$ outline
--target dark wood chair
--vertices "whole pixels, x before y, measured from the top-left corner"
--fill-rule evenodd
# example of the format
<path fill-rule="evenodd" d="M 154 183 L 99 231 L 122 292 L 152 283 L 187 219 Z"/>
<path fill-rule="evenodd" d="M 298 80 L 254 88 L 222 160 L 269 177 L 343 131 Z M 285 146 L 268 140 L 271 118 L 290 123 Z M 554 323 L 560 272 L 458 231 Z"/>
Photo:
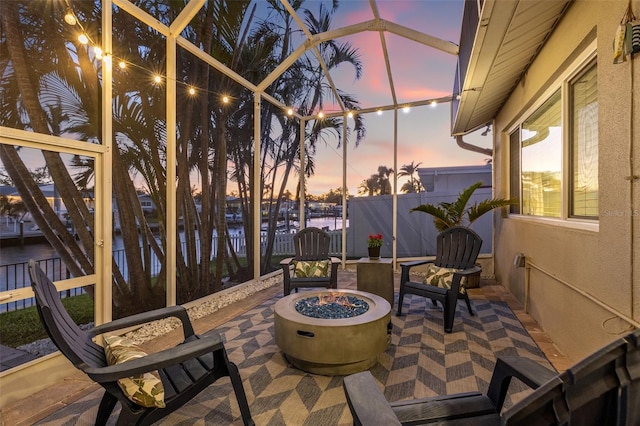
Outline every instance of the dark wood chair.
<path fill-rule="evenodd" d="M 514 357 L 498 358 L 486 395 L 476 392 L 388 403 L 371 373 L 367 371 L 345 377 L 343 384 L 347 400 L 355 425 L 410 425 L 427 424 L 450 425 L 518 425 L 526 426 L 547 425 L 640 425 L 640 329 L 632 333 L 609 344 L 561 374 L 551 371 L 529 359 Z M 516 377 L 535 390 L 508 409 L 501 412 L 512 377 Z"/>
<path fill-rule="evenodd" d="M 96 420 L 97 426 L 106 424 L 117 402 L 122 406 L 117 422 L 120 425 L 148 425 L 164 417 L 181 407 L 219 378 L 229 376 L 245 425 L 254 425 L 249 409 L 241 378 L 235 364 L 229 361 L 220 335 L 200 336 L 195 334 L 185 309 L 180 306 L 169 307 L 139 314 L 100 325 L 86 332 L 76 325 L 62 305 L 59 293 L 54 285 L 33 259 L 29 263 L 29 272 L 40 318 L 49 336 L 63 355 L 67 357 L 75 366 L 104 388 L 105 392 L 100 403 Z M 94 336 L 168 317 L 177 317 L 182 323 L 185 341 L 177 346 L 133 360 L 114 365 L 108 365 L 104 348 L 92 340 Z M 119 387 L 117 380 L 152 371 L 158 371 L 164 388 L 164 398 L 165 408 L 143 407 L 131 401 Z"/>
<path fill-rule="evenodd" d="M 436 241 L 436 258 L 432 261 L 418 261 L 401 263 L 401 274 L 397 316 L 402 315 L 402 308 L 405 295 L 413 294 L 431 299 L 435 306 L 437 301 L 443 305 L 444 329 L 448 334 L 452 332 L 457 302 L 459 298 L 464 299 L 470 315 L 474 315 L 467 292 L 460 292 L 461 278 L 466 277 L 479 276 L 481 269 L 476 263 L 482 244 L 482 238 L 471 229 L 464 227 L 453 227 L 438 234 Z M 452 268 L 459 271 L 453 273 L 451 284 L 449 289 L 410 280 L 410 269 L 417 265 L 421 265 L 431 263 L 440 268 Z"/>
<path fill-rule="evenodd" d="M 284 296 L 289 295 L 292 290 L 298 291 L 298 288 L 304 288 L 321 287 L 334 289 L 337 288 L 337 281 L 338 267 L 341 261 L 337 258 L 329 256 L 330 242 L 330 236 L 324 231 L 315 227 L 310 227 L 301 230 L 293 236 L 293 240 L 295 252 L 295 257 L 284 259 L 279 263 L 283 270 L 284 292 Z M 312 277 L 296 277 L 294 272 L 292 276 L 291 266 L 295 266 L 295 262 L 315 262 L 317 261 L 330 261 L 330 266 L 327 276 Z"/>

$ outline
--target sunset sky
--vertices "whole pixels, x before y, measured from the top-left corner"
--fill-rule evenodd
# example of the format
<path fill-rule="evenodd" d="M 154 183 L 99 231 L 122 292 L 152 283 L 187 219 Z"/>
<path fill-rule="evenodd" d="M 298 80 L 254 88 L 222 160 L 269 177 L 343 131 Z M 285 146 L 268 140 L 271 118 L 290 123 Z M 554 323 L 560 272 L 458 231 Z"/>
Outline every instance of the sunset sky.
<path fill-rule="evenodd" d="M 411 162 L 422 163 L 421 167 L 431 167 L 485 164 L 486 156 L 459 148 L 450 134 L 450 103 L 435 106 L 424 106 L 412 109 L 409 113 L 399 112 L 398 141 L 398 168 Z M 392 75 L 399 103 L 450 96 L 452 91 L 457 57 L 386 32 L 385 38 L 390 57 Z M 358 48 L 363 66 L 363 77 L 356 81 L 353 67 L 345 65 L 331 74 L 337 87 L 358 98 L 363 109 L 393 104 L 378 32 L 368 32 L 338 39 L 339 42 L 348 42 Z M 423 32 L 458 45 L 464 0 L 377 0 L 376 4 L 382 19 Z M 373 113 L 364 116 L 368 135 L 357 148 L 348 143 L 347 156 L 347 185 L 351 195 L 357 194 L 358 184 L 377 171 L 378 165 L 393 166 L 393 111 L 385 111 L 381 117 Z M 310 193 L 317 195 L 342 186 L 342 148 L 337 148 L 337 141 L 329 139 L 318 146 L 315 174 L 309 181 L 307 187 Z M 332 28 L 337 28 L 373 19 L 369 0 L 341 0 Z M 481 136 L 477 133 L 465 137 L 465 141 L 485 147 L 492 147 L 492 134 Z M 307 1 L 304 5 L 314 11 L 318 10 L 319 2 Z M 405 181 L 400 178 L 399 187 Z"/>

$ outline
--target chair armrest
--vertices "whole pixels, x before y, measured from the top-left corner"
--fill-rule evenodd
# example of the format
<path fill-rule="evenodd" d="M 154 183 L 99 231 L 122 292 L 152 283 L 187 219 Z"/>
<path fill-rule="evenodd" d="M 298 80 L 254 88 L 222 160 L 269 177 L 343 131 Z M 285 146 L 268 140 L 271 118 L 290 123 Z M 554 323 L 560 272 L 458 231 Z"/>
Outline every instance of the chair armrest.
<path fill-rule="evenodd" d="M 359 373 L 354 374 L 344 377 L 343 386 L 346 397 L 353 419 L 354 426 L 384 425 L 392 426 L 401 424 L 369 371 L 364 371 Z"/>
<path fill-rule="evenodd" d="M 401 268 L 407 268 L 409 269 L 415 266 L 421 265 L 429 263 L 433 263 L 433 260 L 417 260 L 419 261 L 404 262 L 400 263 Z"/>
<path fill-rule="evenodd" d="M 279 264 L 279 265 L 284 267 L 285 266 L 289 266 L 292 262 L 294 258 L 292 257 L 288 258 L 286 258 L 281 260 Z"/>
<path fill-rule="evenodd" d="M 477 273 L 481 273 L 482 271 L 482 267 L 478 266 L 474 266 L 474 267 L 454 272 L 454 274 L 457 274 L 463 276 L 469 276 Z"/>
<path fill-rule="evenodd" d="M 185 338 L 189 337 L 195 334 L 186 310 L 183 306 L 178 305 L 159 309 L 133 315 L 102 324 L 91 329 L 89 333 L 92 337 L 100 334 L 133 326 L 148 323 L 157 320 L 173 317 L 178 318 L 182 323 Z"/>
<path fill-rule="evenodd" d="M 90 378 L 99 383 L 111 382 L 136 375 L 176 365 L 203 355 L 219 350 L 224 350 L 223 342 L 220 336 L 215 334 L 187 342 L 168 349 L 150 354 L 146 356 L 121 363 L 104 367 L 88 367 L 82 369 Z"/>
<path fill-rule="evenodd" d="M 401 268 L 401 273 L 400 282 L 402 286 L 406 282 L 410 281 L 410 276 L 409 278 L 410 270 L 412 267 L 429 263 L 433 263 L 433 260 L 418 260 L 420 261 L 404 262 L 399 264 Z"/>
<path fill-rule="evenodd" d="M 556 372 L 551 370 L 528 358 L 505 356 L 497 359 L 487 393 L 487 395 L 492 401 L 496 407 L 497 411 L 500 412 L 506 396 L 510 382 L 513 377 L 517 378 L 533 389 L 535 389 L 557 376 Z"/>

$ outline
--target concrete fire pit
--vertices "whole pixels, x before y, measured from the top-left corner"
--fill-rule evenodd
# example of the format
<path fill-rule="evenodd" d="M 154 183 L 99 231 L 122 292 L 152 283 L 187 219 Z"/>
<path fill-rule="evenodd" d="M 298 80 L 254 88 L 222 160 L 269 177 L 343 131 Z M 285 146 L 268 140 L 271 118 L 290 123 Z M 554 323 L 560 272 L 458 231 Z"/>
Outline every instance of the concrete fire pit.
<path fill-rule="evenodd" d="M 369 293 L 352 290 L 333 290 L 329 291 L 306 291 L 285 296 L 275 304 L 274 310 L 276 343 L 291 364 L 300 369 L 314 374 L 329 375 L 346 375 L 369 369 L 377 362 L 377 356 L 386 350 L 388 343 L 388 326 L 391 320 L 390 305 L 384 298 Z M 348 318 L 329 319 L 308 317 L 298 312 L 295 307 L 298 301 L 315 296 L 327 294 L 353 296 L 363 300 L 368 304 L 368 310 L 362 314 Z"/>

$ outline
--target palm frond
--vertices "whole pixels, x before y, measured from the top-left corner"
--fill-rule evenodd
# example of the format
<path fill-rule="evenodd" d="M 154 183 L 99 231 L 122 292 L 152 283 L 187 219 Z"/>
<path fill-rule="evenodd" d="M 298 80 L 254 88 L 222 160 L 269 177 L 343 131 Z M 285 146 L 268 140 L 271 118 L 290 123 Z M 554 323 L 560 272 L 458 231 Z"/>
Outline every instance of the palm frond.
<path fill-rule="evenodd" d="M 470 224 L 483 215 L 488 212 L 494 209 L 503 207 L 511 205 L 517 202 L 515 199 L 499 199 L 496 198 L 492 199 L 485 200 L 479 203 L 476 203 L 469 208 L 468 215 L 468 219 Z"/>
<path fill-rule="evenodd" d="M 436 206 L 431 204 L 422 204 L 410 210 L 410 212 L 416 211 L 420 211 L 429 214 L 434 217 L 434 224 L 437 230 L 442 231 L 450 227 L 455 225 L 451 220 L 450 216 L 448 211 L 441 207 Z"/>
<path fill-rule="evenodd" d="M 480 181 L 472 185 L 467 188 L 461 192 L 456 200 L 451 206 L 451 212 L 459 219 L 459 223 L 461 222 L 465 212 L 468 203 L 475 190 L 482 186 L 482 182 Z"/>

